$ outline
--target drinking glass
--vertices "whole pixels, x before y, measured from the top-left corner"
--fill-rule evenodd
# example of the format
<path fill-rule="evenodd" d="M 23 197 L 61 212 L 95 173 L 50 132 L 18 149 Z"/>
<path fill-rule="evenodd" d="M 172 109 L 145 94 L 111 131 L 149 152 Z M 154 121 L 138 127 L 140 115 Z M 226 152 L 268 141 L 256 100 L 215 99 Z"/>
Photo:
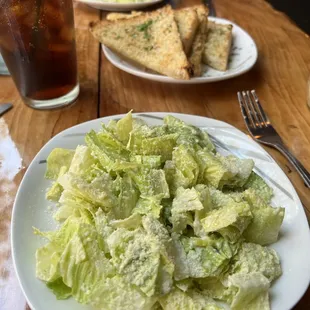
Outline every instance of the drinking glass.
<path fill-rule="evenodd" d="M 31 107 L 39 109 L 44 109 L 60 107 L 71 103 L 76 100 L 79 93 L 74 25 L 73 7 L 72 0 L 0 0 L 0 53 L 1 53 L 19 92 L 25 103 Z"/>
<path fill-rule="evenodd" d="M 7 68 L 1 55 L 0 53 L 0 75 L 9 75 L 8 69 Z"/>

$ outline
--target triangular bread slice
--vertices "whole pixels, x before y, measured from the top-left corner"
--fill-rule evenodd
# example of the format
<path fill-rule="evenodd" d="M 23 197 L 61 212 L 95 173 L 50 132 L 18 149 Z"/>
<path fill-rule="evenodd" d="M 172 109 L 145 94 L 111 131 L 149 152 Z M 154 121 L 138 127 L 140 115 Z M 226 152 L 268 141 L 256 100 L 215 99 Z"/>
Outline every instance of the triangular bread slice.
<path fill-rule="evenodd" d="M 190 78 L 189 73 L 190 66 L 183 49 L 182 44 L 176 23 L 174 19 L 174 13 L 169 5 L 159 10 L 128 19 L 123 19 L 116 21 L 103 21 L 91 25 L 91 31 L 96 39 L 108 47 L 127 58 L 133 61 L 159 73 L 173 78 L 186 80 Z"/>
<path fill-rule="evenodd" d="M 199 24 L 200 24 L 197 13 L 195 8 L 189 7 L 191 8 L 185 8 L 179 9 L 174 11 L 174 15 L 178 28 L 184 51 L 187 56 L 191 49 L 193 41 L 195 37 Z M 112 21 L 123 19 L 129 19 L 146 13 L 139 11 L 133 11 L 129 14 L 123 13 L 111 13 L 107 14 L 106 19 Z"/>
<path fill-rule="evenodd" d="M 189 62 L 191 63 L 194 77 L 195 76 L 201 76 L 202 72 L 202 56 L 205 48 L 205 44 L 207 33 L 208 20 L 207 15 L 208 17 L 208 11 L 207 7 L 203 5 L 192 7 L 196 9 L 199 21 L 200 22 L 197 33 L 193 42 L 190 54 L 189 55 Z"/>
<path fill-rule="evenodd" d="M 203 62 L 213 68 L 218 70 L 223 71 L 227 70 L 228 62 L 230 51 L 232 39 L 232 30 L 233 26 L 230 24 L 220 24 L 210 21 L 209 21 L 208 25 L 207 36 L 204 50 L 203 55 Z"/>
<path fill-rule="evenodd" d="M 189 8 L 184 8 L 176 10 L 175 11 L 175 19 L 178 26 L 178 28 L 183 46 L 185 54 L 188 55 L 190 51 L 197 31 L 200 23 L 198 17 L 197 13 L 195 8 L 191 7 Z"/>

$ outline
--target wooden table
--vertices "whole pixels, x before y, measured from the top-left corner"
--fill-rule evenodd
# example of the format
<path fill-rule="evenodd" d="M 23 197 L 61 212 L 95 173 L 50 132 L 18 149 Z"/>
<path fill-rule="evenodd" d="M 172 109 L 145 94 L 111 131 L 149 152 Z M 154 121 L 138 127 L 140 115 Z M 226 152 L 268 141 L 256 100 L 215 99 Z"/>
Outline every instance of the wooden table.
<path fill-rule="evenodd" d="M 88 31 L 89 22 L 99 20 L 105 14 L 81 4 L 75 4 L 75 20 L 81 93 L 76 104 L 63 110 L 39 111 L 28 108 L 22 102 L 10 77 L 0 77 L 0 102 L 12 102 L 15 107 L 0 120 L 0 310 L 18 310 L 27 308 L 12 268 L 9 237 L 11 211 L 16 191 L 22 177 L 34 156 L 47 141 L 59 132 L 76 124 L 96 118 L 114 114 L 124 113 L 132 109 L 137 112 L 146 111 L 161 111 L 187 113 L 210 117 L 228 122 L 247 133 L 237 102 L 236 91 L 244 89 L 256 89 L 272 122 L 294 154 L 302 161 L 306 168 L 310 171 L 310 111 L 306 104 L 307 96 L 307 83 L 310 73 L 310 46 L 309 37 L 296 26 L 283 14 L 276 11 L 268 4 L 262 0 L 216 0 L 216 8 L 218 16 L 229 19 L 238 24 L 251 34 L 258 46 L 259 56 L 257 63 L 251 71 L 237 78 L 217 83 L 196 85 L 183 85 L 163 84 L 138 78 L 121 71 L 109 63 L 103 54 L 97 41 L 94 40 Z M 267 148 L 289 177 L 299 194 L 310 220 L 310 190 L 306 188 L 295 170 L 277 151 Z M 310 288 L 295 309 L 310 309 Z M 179 1 L 177 6 L 186 6 L 199 2 L 192 0 Z"/>

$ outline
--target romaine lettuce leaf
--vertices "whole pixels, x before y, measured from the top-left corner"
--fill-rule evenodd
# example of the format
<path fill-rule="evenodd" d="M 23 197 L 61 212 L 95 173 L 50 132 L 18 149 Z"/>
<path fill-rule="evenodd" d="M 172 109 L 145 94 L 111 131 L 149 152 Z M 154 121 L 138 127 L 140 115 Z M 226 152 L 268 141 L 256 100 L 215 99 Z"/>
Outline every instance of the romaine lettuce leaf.
<path fill-rule="evenodd" d="M 106 132 L 96 133 L 92 130 L 85 136 L 85 140 L 87 145 L 91 151 L 91 155 L 97 159 L 100 163 L 102 167 L 108 171 L 112 170 L 115 161 L 117 160 L 120 162 L 129 162 L 129 153 L 123 145 L 122 143 L 115 139 L 112 135 L 108 135 Z"/>
<path fill-rule="evenodd" d="M 133 213 L 135 213 L 143 215 L 151 215 L 155 217 L 155 218 L 159 218 L 162 209 L 162 205 L 160 203 L 160 199 L 159 199 L 156 197 L 150 197 L 146 198 L 140 198 L 137 203 L 135 208 L 133 209 Z"/>
<path fill-rule="evenodd" d="M 108 237 L 110 236 L 115 229 L 111 226 L 109 222 L 108 217 L 102 210 L 103 209 L 99 208 L 95 214 L 94 219 L 95 228 L 98 234 L 98 245 L 100 249 L 108 255 L 109 255 L 109 248 L 107 242 Z"/>
<path fill-rule="evenodd" d="M 175 268 L 174 273 L 174 278 L 176 281 L 180 281 L 185 279 L 189 277 L 190 276 L 190 272 L 187 260 L 186 253 L 178 235 L 176 233 L 172 233 L 171 245 L 168 249 L 168 253 L 174 263 Z"/>
<path fill-rule="evenodd" d="M 270 282 L 278 278 L 282 274 L 280 262 L 279 258 L 276 252 L 272 248 L 263 247 L 258 244 L 250 243 L 242 243 L 240 250 L 234 258 L 230 273 L 244 273 L 259 272 L 265 276 Z"/>
<path fill-rule="evenodd" d="M 176 288 L 168 294 L 160 298 L 159 301 L 161 305 L 164 310 L 181 310 L 185 309 L 192 310 L 200 310 L 202 309 L 198 306 L 200 305 L 195 304 L 194 300 L 184 292 L 177 288 Z"/>
<path fill-rule="evenodd" d="M 200 306 L 202 310 L 224 310 L 224 308 L 217 304 L 211 297 L 204 295 L 200 292 L 197 290 L 192 289 L 194 290 L 188 290 L 188 295 L 192 298 L 195 303 L 196 304 Z"/>
<path fill-rule="evenodd" d="M 46 199 L 51 201 L 58 202 L 63 191 L 63 187 L 59 184 L 58 179 L 67 172 L 68 168 L 69 167 L 63 166 L 60 169 L 58 177 L 56 181 L 54 181 L 52 185 L 48 190 L 46 194 Z"/>
<path fill-rule="evenodd" d="M 142 218 L 139 214 L 135 213 L 126 218 L 126 219 L 111 220 L 110 223 L 111 227 L 115 228 L 124 228 L 128 230 L 140 228 L 138 227 L 141 226 L 142 222 Z"/>
<path fill-rule="evenodd" d="M 66 220 L 70 215 L 78 216 L 82 216 L 84 213 L 85 215 L 84 210 L 88 210 L 86 211 L 89 212 L 90 216 L 94 216 L 98 207 L 89 202 L 84 199 L 77 196 L 75 196 L 73 192 L 69 190 L 64 190 L 61 195 L 59 201 L 60 206 L 53 216 L 55 220 L 60 221 Z"/>
<path fill-rule="evenodd" d="M 248 226 L 252 218 L 252 214 L 249 205 L 245 202 L 238 203 L 234 203 L 221 208 L 210 211 L 206 216 L 206 217 L 201 220 L 201 224 L 205 232 L 218 232 L 225 237 L 233 240 L 237 240 Z"/>
<path fill-rule="evenodd" d="M 185 309 L 192 310 L 218 310 L 223 309 L 215 303 L 215 301 L 208 297 L 204 296 L 196 290 L 191 290 L 187 292 L 184 292 L 176 287 L 175 289 L 165 296 L 160 298 L 159 301 L 161 305 L 164 310 L 181 310 Z"/>
<path fill-rule="evenodd" d="M 129 140 L 127 145 L 127 149 L 137 155 L 160 155 L 163 163 L 168 159 L 171 159 L 171 155 L 174 147 L 176 143 L 178 136 L 177 134 L 167 134 L 165 129 L 161 127 L 157 127 L 151 128 L 146 125 L 142 123 L 143 124 L 134 124 L 134 127 L 130 134 Z"/>
<path fill-rule="evenodd" d="M 198 211 L 204 209 L 203 205 L 199 199 L 200 195 L 194 188 L 190 189 L 185 189 L 181 187 L 176 191 L 176 196 L 173 200 L 172 205 L 170 222 L 172 223 L 174 232 L 181 232 L 185 229 L 187 225 L 193 226 L 193 213 L 189 211 Z"/>
<path fill-rule="evenodd" d="M 233 175 L 233 178 L 228 181 L 228 182 L 224 184 L 230 187 L 242 187 L 247 181 L 254 167 L 254 161 L 251 159 L 240 159 L 232 155 L 226 156 L 217 155 L 218 158 L 226 169 Z"/>
<path fill-rule="evenodd" d="M 282 223 L 284 218 L 285 210 L 284 208 L 274 208 L 266 204 L 264 198 L 257 195 L 257 191 L 251 189 L 247 189 L 243 194 L 245 198 L 249 203 L 253 216 L 253 218 L 251 222 L 244 232 L 243 235 L 248 242 L 252 242 L 264 245 L 272 244 L 278 240 L 278 236 L 280 229 Z"/>
<path fill-rule="evenodd" d="M 204 207 L 199 198 L 200 198 L 200 193 L 196 191 L 196 189 L 195 188 L 187 189 L 181 187 L 176 191 L 176 196 L 173 200 L 172 207 L 172 213 L 180 213 L 190 211 L 196 211 L 204 209 Z"/>
<path fill-rule="evenodd" d="M 184 176 L 188 181 L 187 187 L 191 187 L 195 185 L 197 181 L 199 172 L 199 167 L 194 157 L 194 150 L 189 149 L 182 145 L 176 147 L 173 152 L 172 155 L 172 160 L 175 164 L 175 167 L 180 171 L 181 171 Z"/>
<path fill-rule="evenodd" d="M 236 253 L 239 247 L 239 243 L 232 243 L 225 239 L 221 237 L 211 236 L 213 237 L 199 238 L 190 238 L 182 237 L 181 241 L 186 253 L 187 259 L 187 263 L 189 270 L 190 277 L 195 278 L 213 277 L 217 277 L 221 275 L 228 267 L 230 260 Z"/>
<path fill-rule="evenodd" d="M 164 169 L 166 180 L 169 186 L 169 189 L 172 197 L 175 196 L 176 192 L 179 187 L 187 188 L 189 187 L 191 182 L 190 179 L 186 178 L 182 172 L 178 169 L 173 161 L 167 160 L 165 164 Z"/>
<path fill-rule="evenodd" d="M 50 232 L 42 232 L 34 228 L 34 233 L 42 236 L 48 239 L 50 242 L 36 251 L 36 276 L 40 279 L 47 282 L 53 282 L 61 276 L 60 269 L 60 263 L 62 255 L 65 249 L 70 242 L 70 241 L 76 233 L 83 222 L 83 218 L 78 218 L 73 215 L 71 215 L 64 223 L 59 230 Z"/>
<path fill-rule="evenodd" d="M 240 159 L 234 156 L 230 155 L 225 157 L 221 155 L 217 154 L 215 155 L 205 150 L 199 150 L 197 153 L 197 158 L 200 168 L 200 173 L 199 180 L 206 182 L 216 188 L 221 189 L 225 186 L 232 188 L 242 187 L 248 179 L 251 173 L 254 166 L 253 160 L 247 159 Z"/>
<path fill-rule="evenodd" d="M 128 142 L 130 133 L 132 131 L 133 127 L 132 121 L 132 117 L 131 110 L 130 112 L 125 115 L 127 116 L 125 116 L 117 122 L 116 127 L 116 134 L 119 140 L 125 144 Z"/>
<path fill-rule="evenodd" d="M 206 131 L 202 131 L 198 128 L 191 125 L 187 124 L 181 120 L 170 115 L 164 117 L 164 122 L 167 126 L 169 132 L 173 133 L 177 133 L 179 136 L 177 143 L 179 145 L 184 145 L 192 147 L 197 148 L 197 146 L 205 148 L 209 151 L 213 151 L 215 148 L 210 139 Z"/>
<path fill-rule="evenodd" d="M 156 197 L 159 199 L 165 198 L 169 198 L 170 196 L 168 184 L 167 184 L 164 171 L 160 170 L 144 168 L 141 168 L 136 170 L 130 171 L 128 172 L 136 184 L 141 194 L 142 198 L 152 197 Z"/>
<path fill-rule="evenodd" d="M 142 140 L 141 150 L 139 153 L 143 155 L 160 155 L 161 157 L 162 162 L 165 162 L 166 160 L 170 160 L 172 156 L 172 152 L 176 144 L 176 142 L 178 135 L 174 134 L 168 134 L 170 135 L 166 135 L 152 138 L 147 138 Z"/>
<path fill-rule="evenodd" d="M 71 163 L 72 159 L 74 155 L 74 150 L 64 149 L 60 148 L 56 148 L 52 150 L 47 159 L 47 167 L 45 175 L 45 178 L 50 179 L 56 180 L 58 178 L 60 171 L 61 167 L 65 166 L 68 169 Z"/>
<path fill-rule="evenodd" d="M 194 232 L 196 236 L 200 236 L 201 237 L 206 236 L 206 234 L 201 224 L 201 220 L 206 217 L 207 213 L 212 209 L 210 192 L 208 187 L 207 186 L 202 184 L 199 184 L 195 186 L 195 190 L 197 191 L 199 198 L 203 206 L 203 209 L 195 211 L 193 226 Z"/>
<path fill-rule="evenodd" d="M 117 199 L 113 192 L 113 182 L 109 174 L 104 173 L 101 175 L 95 178 L 89 183 L 83 178 L 75 174 L 69 172 L 61 176 L 58 180 L 60 184 L 65 190 L 69 190 L 76 196 L 96 205 L 108 210 L 117 204 Z"/>
<path fill-rule="evenodd" d="M 111 278 L 108 278 L 102 281 L 96 286 L 92 292 L 90 302 L 96 309 L 105 310 L 150 310 L 157 300 L 153 297 L 148 297 L 143 293 L 136 287 L 127 283 L 122 276 L 117 275 Z"/>
<path fill-rule="evenodd" d="M 143 292 L 148 296 L 152 296 L 155 292 L 156 284 L 160 262 L 160 245 L 156 239 L 144 233 L 141 230 L 129 231 L 122 228 L 119 228 L 109 236 L 107 241 L 109 246 L 113 264 L 124 278 L 127 283 L 136 285 Z"/>
<path fill-rule="evenodd" d="M 131 214 L 136 205 L 138 200 L 139 194 L 138 190 L 129 174 L 124 174 L 123 178 L 119 179 L 118 189 L 119 191 L 117 204 L 114 207 L 112 211 L 115 218 L 116 219 L 123 219 L 128 218 Z"/>
<path fill-rule="evenodd" d="M 111 277 L 115 275 L 116 271 L 113 266 L 105 256 L 105 254 L 101 249 L 99 245 L 98 233 L 94 226 L 89 224 L 81 223 L 78 227 L 77 231 L 66 246 L 61 256 L 59 267 L 63 281 L 67 286 L 72 287 L 72 294 L 77 301 L 82 303 L 89 304 L 91 301 L 91 294 L 94 289 L 99 283 L 103 279 Z"/>
<path fill-rule="evenodd" d="M 255 209 L 254 207 L 252 210 L 253 218 L 251 222 L 245 230 L 243 234 L 244 238 L 249 242 L 257 243 L 262 245 L 266 245 L 271 244 L 277 241 L 281 225 L 283 221 L 285 208 L 274 208 L 270 206 L 262 207 Z"/>
<path fill-rule="evenodd" d="M 233 297 L 231 305 L 231 309 L 234 310 L 252 309 L 255 310 L 270 310 L 268 292 L 269 287 L 269 283 L 268 279 L 258 272 L 254 272 L 247 274 L 238 273 L 229 277 L 229 287 L 237 288 L 237 294 Z"/>
<path fill-rule="evenodd" d="M 161 256 L 160 263 L 158 271 L 158 275 L 156 283 L 156 294 L 161 295 L 168 293 L 171 289 L 173 285 L 174 264 L 169 254 L 171 247 L 171 241 L 170 234 L 162 223 L 160 223 L 153 215 L 143 216 L 142 223 L 143 227 L 148 235 L 157 240 L 157 241 L 160 246 L 160 252 Z"/>
<path fill-rule="evenodd" d="M 263 179 L 254 172 L 252 172 L 249 177 L 247 181 L 244 185 L 244 189 L 253 189 L 260 198 L 264 200 L 266 204 L 270 203 L 271 199 L 273 195 L 273 191 L 267 184 Z"/>
<path fill-rule="evenodd" d="M 135 155 L 130 158 L 131 162 L 137 163 L 137 164 L 146 166 L 146 167 L 150 168 L 159 169 L 161 166 L 161 156 L 159 155 Z"/>
<path fill-rule="evenodd" d="M 198 179 L 200 183 L 204 183 L 209 184 L 216 188 L 222 189 L 222 188 L 229 180 L 233 178 L 233 173 L 227 169 L 221 162 L 217 156 L 207 150 L 203 149 L 204 150 L 198 150 L 196 154 L 200 172 L 199 179 Z"/>
<path fill-rule="evenodd" d="M 201 290 L 204 295 L 212 298 L 218 300 L 231 304 L 233 297 L 236 293 L 237 289 L 235 288 L 229 288 L 225 286 L 224 285 L 221 280 L 221 277 L 207 277 L 205 278 L 195 279 L 196 284 L 200 290 Z"/>
<path fill-rule="evenodd" d="M 62 250 L 57 244 L 53 243 L 48 243 L 48 244 L 36 250 L 36 277 L 41 280 L 49 282 L 52 282 L 56 280 L 60 277 L 59 267 L 59 263 L 62 252 Z"/>
<path fill-rule="evenodd" d="M 49 289 L 51 289 L 58 300 L 62 300 L 67 299 L 72 296 L 72 289 L 64 284 L 62 278 L 58 278 L 58 279 L 52 282 L 49 282 L 46 284 Z"/>
<path fill-rule="evenodd" d="M 75 151 L 69 170 L 69 172 L 73 173 L 77 175 L 85 177 L 85 178 L 89 177 L 89 175 L 92 169 L 96 167 L 99 169 L 98 164 L 99 163 L 91 154 L 91 150 L 86 146 L 82 145 L 78 145 Z M 95 176 L 93 173 L 91 176 Z"/>

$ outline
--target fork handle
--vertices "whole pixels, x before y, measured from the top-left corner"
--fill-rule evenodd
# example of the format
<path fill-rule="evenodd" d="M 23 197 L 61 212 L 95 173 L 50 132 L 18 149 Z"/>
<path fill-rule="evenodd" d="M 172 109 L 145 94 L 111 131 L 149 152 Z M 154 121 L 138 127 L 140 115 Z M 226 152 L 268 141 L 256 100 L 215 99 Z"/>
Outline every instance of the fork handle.
<path fill-rule="evenodd" d="M 301 163 L 298 159 L 294 158 L 296 157 L 290 153 L 284 144 L 276 143 L 278 144 L 274 145 L 276 149 L 278 149 L 290 162 L 295 168 L 299 174 L 302 178 L 308 188 L 310 188 L 310 174 Z"/>

